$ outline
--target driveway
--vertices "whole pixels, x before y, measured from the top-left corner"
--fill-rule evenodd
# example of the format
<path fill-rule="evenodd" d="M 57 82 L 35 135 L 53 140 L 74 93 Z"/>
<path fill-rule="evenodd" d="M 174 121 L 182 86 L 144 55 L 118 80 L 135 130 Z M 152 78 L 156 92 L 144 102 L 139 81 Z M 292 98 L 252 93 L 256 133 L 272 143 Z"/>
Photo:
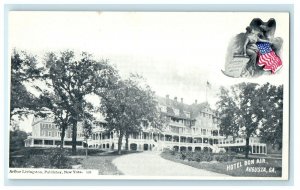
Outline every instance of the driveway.
<path fill-rule="evenodd" d="M 148 151 L 150 152 L 145 152 L 125 155 L 117 158 L 113 160 L 113 163 L 123 174 L 131 176 L 192 176 L 213 177 L 230 177 L 226 175 L 213 172 L 195 168 L 179 163 L 174 162 L 164 159 L 160 157 L 159 152 L 152 152 Z"/>

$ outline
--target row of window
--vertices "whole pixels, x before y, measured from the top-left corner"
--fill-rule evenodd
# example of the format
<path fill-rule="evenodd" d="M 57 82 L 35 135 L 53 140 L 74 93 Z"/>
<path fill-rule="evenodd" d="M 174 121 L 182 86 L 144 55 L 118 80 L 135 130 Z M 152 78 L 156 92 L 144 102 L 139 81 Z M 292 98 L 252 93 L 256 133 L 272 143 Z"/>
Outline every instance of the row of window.
<path fill-rule="evenodd" d="M 43 129 L 59 129 L 59 126 L 57 126 L 54 124 L 40 123 L 40 127 Z"/>
<path fill-rule="evenodd" d="M 226 140 L 222 140 L 224 141 L 220 141 L 219 144 L 232 144 L 235 142 L 231 140 L 232 141 Z M 240 140 L 236 140 L 235 143 L 242 143 L 245 141 L 242 139 Z"/>
<path fill-rule="evenodd" d="M 37 145 L 57 145 L 57 146 L 61 144 L 61 141 L 47 140 L 40 140 L 34 139 L 34 144 Z M 65 140 L 64 145 L 68 145 L 71 146 L 72 144 L 72 142 L 70 141 L 66 141 Z M 83 144 L 83 142 L 79 141 L 78 141 L 75 143 L 79 146 L 82 146 Z"/>
<path fill-rule="evenodd" d="M 206 135 L 210 134 L 212 136 L 218 136 L 218 131 L 217 130 L 213 130 L 205 129 L 200 128 L 200 131 L 199 128 L 193 128 L 193 132 L 196 133 L 200 133 L 202 135 Z"/>
<path fill-rule="evenodd" d="M 243 139 L 239 139 L 235 141 L 235 142 L 231 140 L 232 141 L 226 140 L 222 140 L 221 139 L 220 144 L 229 144 L 238 143 L 242 143 L 245 141 Z M 250 143 L 259 143 L 259 141 L 258 140 L 254 140 L 250 139 Z"/>
<path fill-rule="evenodd" d="M 49 131 L 43 131 L 42 129 L 40 136 L 51 137 L 61 137 L 62 132 L 61 134 L 61 132 Z M 67 135 L 67 138 L 71 138 L 72 137 L 72 133 L 65 133 L 65 138 Z M 79 133 L 78 132 L 77 137 L 83 137 L 85 136 L 81 133 Z"/>

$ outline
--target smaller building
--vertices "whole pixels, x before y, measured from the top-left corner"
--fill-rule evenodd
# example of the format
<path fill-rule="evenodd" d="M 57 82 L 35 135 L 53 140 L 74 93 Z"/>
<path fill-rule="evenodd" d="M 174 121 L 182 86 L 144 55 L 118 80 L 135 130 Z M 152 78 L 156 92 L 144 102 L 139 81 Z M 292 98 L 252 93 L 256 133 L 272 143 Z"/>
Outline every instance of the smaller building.
<path fill-rule="evenodd" d="M 243 138 L 239 138 L 228 137 L 228 138 L 219 140 L 219 147 L 225 148 L 226 151 L 243 152 L 245 151 L 246 140 Z M 249 142 L 250 150 L 249 150 L 251 154 L 267 154 L 267 146 L 265 143 L 261 143 L 260 138 L 256 137 L 250 137 Z"/>
<path fill-rule="evenodd" d="M 25 141 L 25 147 L 55 147 L 60 146 L 61 142 L 61 134 L 62 134 L 60 129 L 59 126 L 55 125 L 52 118 L 41 118 L 35 117 L 32 122 L 32 135 L 28 137 Z M 84 137 L 81 123 L 78 123 L 77 128 L 77 145 L 79 148 L 83 148 L 85 146 Z M 65 132 L 64 142 L 64 147 L 72 147 L 72 132 L 70 128 L 68 128 Z"/>

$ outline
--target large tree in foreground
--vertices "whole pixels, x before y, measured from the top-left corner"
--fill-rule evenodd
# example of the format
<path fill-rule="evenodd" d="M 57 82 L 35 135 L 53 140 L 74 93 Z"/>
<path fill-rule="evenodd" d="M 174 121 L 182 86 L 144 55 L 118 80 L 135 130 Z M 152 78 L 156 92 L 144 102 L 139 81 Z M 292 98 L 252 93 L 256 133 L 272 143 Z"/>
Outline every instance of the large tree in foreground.
<path fill-rule="evenodd" d="M 63 114 L 65 119 L 63 125 L 70 123 L 72 127 L 72 153 L 76 155 L 77 133 L 77 125 L 79 121 L 82 121 L 92 117 L 91 113 L 87 110 L 94 106 L 88 102 L 86 98 L 87 95 L 100 94 L 103 90 L 114 86 L 117 76 L 116 70 L 108 64 L 106 60 L 98 61 L 94 60 L 90 54 L 84 53 L 77 57 L 75 55 L 73 51 L 65 51 L 58 55 L 51 53 L 48 54 L 46 60 L 46 64 L 49 69 L 49 79 L 48 83 L 51 90 L 54 95 L 52 99 L 52 110 L 58 119 Z M 60 109 L 64 113 L 59 112 Z"/>
<path fill-rule="evenodd" d="M 146 85 L 142 85 L 139 81 L 140 78 L 136 76 L 132 76 L 128 79 L 124 80 L 120 80 L 116 88 L 105 91 L 103 94 L 100 107 L 102 112 L 105 116 L 107 123 L 106 128 L 107 126 L 108 131 L 116 131 L 118 138 L 118 154 L 121 154 L 122 141 L 125 136 L 126 142 L 126 146 L 128 149 L 128 139 L 130 134 L 141 131 L 142 122 L 147 124 L 145 125 L 152 125 L 154 127 L 160 127 L 159 117 L 157 107 L 157 103 L 155 100 L 154 92 Z"/>
<path fill-rule="evenodd" d="M 273 129 L 273 134 L 271 138 L 275 138 L 274 134 L 279 134 L 282 127 L 282 117 L 280 117 L 280 112 L 282 115 L 282 108 L 273 103 L 275 98 L 277 102 L 282 102 L 282 90 L 280 93 L 280 90 L 272 94 L 269 88 L 278 88 L 269 84 L 261 86 L 257 84 L 251 83 L 242 83 L 237 85 L 232 86 L 230 90 L 226 89 L 222 86 L 219 96 L 219 100 L 217 103 L 217 107 L 220 114 L 221 119 L 220 128 L 220 132 L 228 136 L 238 137 L 242 137 L 246 139 L 245 152 L 245 157 L 248 158 L 249 151 L 250 149 L 249 144 L 249 140 L 251 136 L 258 136 L 262 134 L 272 135 L 267 131 L 268 127 Z M 276 115 L 269 113 L 270 111 L 276 113 Z M 276 125 L 272 120 L 276 120 Z"/>

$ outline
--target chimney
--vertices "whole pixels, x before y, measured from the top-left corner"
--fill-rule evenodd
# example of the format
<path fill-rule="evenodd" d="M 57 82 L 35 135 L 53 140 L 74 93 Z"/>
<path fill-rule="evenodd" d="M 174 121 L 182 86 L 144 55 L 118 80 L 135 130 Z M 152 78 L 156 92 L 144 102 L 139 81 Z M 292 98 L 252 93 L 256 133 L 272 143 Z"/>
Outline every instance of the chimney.
<path fill-rule="evenodd" d="M 195 104 L 197 104 L 197 98 L 195 101 Z"/>
<path fill-rule="evenodd" d="M 177 97 L 174 97 L 174 101 L 177 102 Z"/>
<path fill-rule="evenodd" d="M 183 98 L 181 98 L 181 103 L 183 103 Z"/>
<path fill-rule="evenodd" d="M 166 104 L 169 105 L 169 95 L 167 93 L 166 98 Z"/>

